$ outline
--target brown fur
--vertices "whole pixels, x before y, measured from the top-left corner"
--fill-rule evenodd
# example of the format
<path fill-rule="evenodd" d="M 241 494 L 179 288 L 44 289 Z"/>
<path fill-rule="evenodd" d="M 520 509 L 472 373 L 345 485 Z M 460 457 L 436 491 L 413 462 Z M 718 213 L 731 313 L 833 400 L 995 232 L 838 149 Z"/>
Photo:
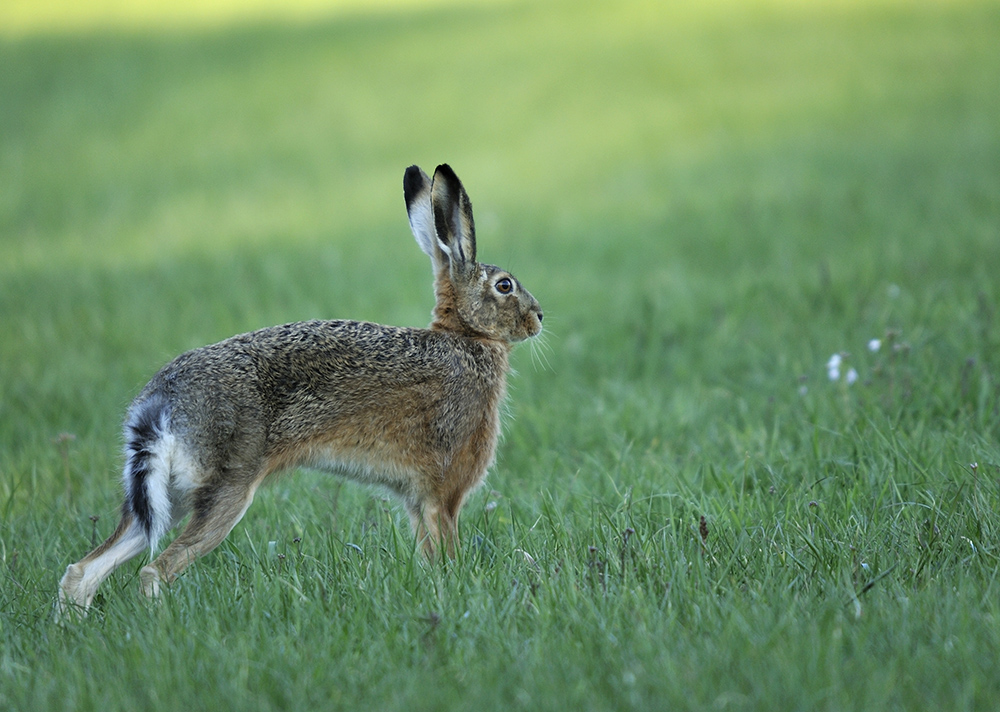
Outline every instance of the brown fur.
<path fill-rule="evenodd" d="M 540 332 L 542 313 L 537 302 L 508 272 L 475 261 L 476 248 L 471 203 L 450 167 L 440 165 L 432 181 L 414 166 L 406 172 L 404 189 L 411 226 L 419 244 L 431 258 L 435 276 L 436 303 L 429 329 L 401 328 L 354 321 L 310 321 L 262 329 L 180 355 L 154 376 L 133 403 L 126 425 L 129 458 L 125 467 L 126 497 L 121 522 L 106 542 L 68 569 L 60 585 L 61 608 L 89 605 L 101 580 L 190 511 L 191 517 L 183 531 L 140 575 L 143 591 L 153 596 L 196 558 L 216 548 L 242 516 L 262 481 L 274 472 L 300 466 L 328 470 L 393 491 L 405 504 L 415 534 L 428 557 L 440 550 L 453 555 L 457 541 L 457 518 L 468 493 L 480 483 L 495 458 L 511 345 Z"/>

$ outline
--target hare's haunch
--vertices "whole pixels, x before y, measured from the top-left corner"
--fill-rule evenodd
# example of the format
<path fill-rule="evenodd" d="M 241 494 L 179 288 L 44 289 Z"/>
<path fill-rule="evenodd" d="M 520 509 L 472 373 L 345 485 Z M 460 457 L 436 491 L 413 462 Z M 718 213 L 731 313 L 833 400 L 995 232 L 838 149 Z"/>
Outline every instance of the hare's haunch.
<path fill-rule="evenodd" d="M 190 513 L 184 530 L 140 574 L 143 592 L 153 596 L 197 558 L 216 548 L 244 514 L 261 482 L 271 473 L 296 466 L 318 468 L 389 489 L 403 501 L 416 536 L 427 556 L 455 551 L 458 513 L 468 493 L 482 481 L 495 456 L 511 346 L 541 332 L 542 312 L 537 301 L 508 271 L 477 262 L 473 209 L 463 186 L 449 166 L 440 165 L 431 179 L 415 165 L 404 172 L 404 198 L 413 235 L 432 263 L 436 301 L 429 329 L 400 328 L 353 321 L 312 321 L 265 328 L 182 354 L 156 374 L 132 403 L 125 421 L 124 499 L 120 523 L 108 540 L 67 569 L 60 583 L 59 610 L 88 608 L 100 583 L 119 565 L 156 545 L 164 534 Z"/>

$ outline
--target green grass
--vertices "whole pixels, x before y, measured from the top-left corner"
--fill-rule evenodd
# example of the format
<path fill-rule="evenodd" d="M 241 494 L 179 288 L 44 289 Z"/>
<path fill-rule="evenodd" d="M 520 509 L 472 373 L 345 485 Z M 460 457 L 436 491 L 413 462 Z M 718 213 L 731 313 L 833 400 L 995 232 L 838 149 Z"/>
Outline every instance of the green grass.
<path fill-rule="evenodd" d="M 598 2 L 385 3 L 368 15 L 358 5 L 323 17 L 305 0 L 282 19 L 240 18 L 231 3 L 117 18 L 108 2 L 52 26 L 50 4 L 12 4 L 0 45 L 0 709 L 831 709 L 993 709 L 1000 698 L 1000 51 L 1000 7 L 970 0 Z M 362 488 L 303 471 L 267 486 L 230 538 L 153 604 L 140 598 L 136 562 L 107 580 L 88 620 L 62 628 L 52 618 L 58 577 L 116 522 L 121 414 L 146 379 L 177 352 L 268 324 L 325 316 L 425 325 L 432 305 L 428 264 L 408 234 L 400 187 L 404 167 L 447 161 L 458 170 L 477 208 L 481 258 L 511 268 L 545 307 L 546 346 L 516 351 L 509 420 L 497 467 L 463 512 L 461 555 L 447 566 L 422 563 L 398 507 Z M 825 363 L 839 351 L 858 382 L 829 381 Z"/>

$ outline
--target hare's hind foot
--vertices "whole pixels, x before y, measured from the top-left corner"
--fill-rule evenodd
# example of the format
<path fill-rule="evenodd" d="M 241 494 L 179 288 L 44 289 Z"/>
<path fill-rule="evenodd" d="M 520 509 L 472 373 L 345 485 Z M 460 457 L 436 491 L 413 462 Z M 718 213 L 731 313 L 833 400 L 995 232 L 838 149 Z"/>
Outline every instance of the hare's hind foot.
<path fill-rule="evenodd" d="M 86 617 L 86 610 L 90 603 L 82 589 L 82 582 L 84 574 L 84 567 L 79 563 L 75 563 L 68 566 L 64 575 L 60 581 L 56 611 L 56 621 L 62 622 L 74 615 Z"/>
<path fill-rule="evenodd" d="M 142 568 L 139 573 L 140 582 L 142 594 L 148 598 L 153 599 L 158 598 L 160 593 L 160 585 L 161 581 L 159 572 L 154 566 L 148 565 Z"/>
<path fill-rule="evenodd" d="M 124 516 L 115 531 L 105 542 L 78 562 L 69 565 L 59 584 L 59 600 L 57 606 L 57 618 L 63 619 L 71 609 L 85 614 L 87 609 L 91 604 L 99 586 L 110 574 L 116 568 L 144 551 L 148 545 L 148 538 L 140 525 L 131 516 Z"/>

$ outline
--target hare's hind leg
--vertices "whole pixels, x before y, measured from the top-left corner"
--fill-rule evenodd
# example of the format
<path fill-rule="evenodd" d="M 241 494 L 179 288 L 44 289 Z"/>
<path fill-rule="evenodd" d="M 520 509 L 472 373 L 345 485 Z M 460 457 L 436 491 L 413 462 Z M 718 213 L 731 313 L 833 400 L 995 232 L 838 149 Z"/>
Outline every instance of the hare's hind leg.
<path fill-rule="evenodd" d="M 78 562 L 68 566 L 64 575 L 60 582 L 58 612 L 61 617 L 71 608 L 75 607 L 85 611 L 92 601 L 97 589 L 113 570 L 139 554 L 150 545 L 146 532 L 130 512 L 125 511 L 116 529 L 108 539 Z"/>
<path fill-rule="evenodd" d="M 190 519 L 183 531 L 156 559 L 139 572 L 143 591 L 147 596 L 158 596 L 161 583 L 169 584 L 197 558 L 208 553 L 218 546 L 241 519 L 252 502 L 257 484 L 256 478 L 244 480 L 239 478 L 233 478 L 222 484 L 212 484 L 192 492 L 193 511 Z"/>

